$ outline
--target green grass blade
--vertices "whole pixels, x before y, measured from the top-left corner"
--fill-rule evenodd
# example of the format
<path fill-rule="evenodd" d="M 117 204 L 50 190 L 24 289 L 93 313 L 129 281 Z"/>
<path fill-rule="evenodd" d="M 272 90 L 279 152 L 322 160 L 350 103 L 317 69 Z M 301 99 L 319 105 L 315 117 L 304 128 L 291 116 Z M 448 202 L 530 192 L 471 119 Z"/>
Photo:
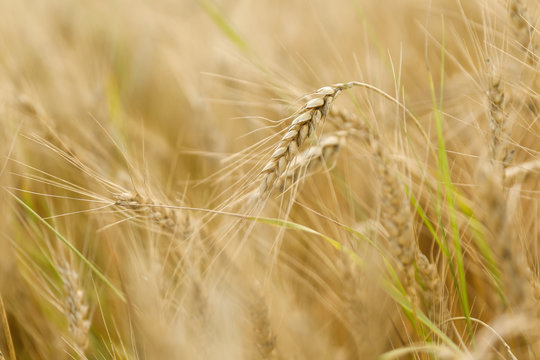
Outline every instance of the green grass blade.
<path fill-rule="evenodd" d="M 126 299 L 122 292 L 113 285 L 99 269 L 91 262 L 61 234 L 57 230 L 38 214 L 28 205 L 15 195 L 9 191 L 5 190 L 29 212 L 42 223 L 52 231 L 53 231 L 56 236 L 72 251 L 85 263 L 86 263 L 93 272 L 109 287 L 115 292 L 122 301 L 126 302 Z"/>
<path fill-rule="evenodd" d="M 430 90 L 432 98 L 433 112 L 435 120 L 438 142 L 438 172 L 439 180 L 443 185 L 445 195 L 446 207 L 449 213 L 451 230 L 452 230 L 452 242 L 455 252 L 454 256 L 456 261 L 457 275 L 454 281 L 458 291 L 458 296 L 463 313 L 466 318 L 470 320 L 470 308 L 468 298 L 465 268 L 458 223 L 455 195 L 455 190 L 452 182 L 447 154 L 446 150 L 442 124 L 443 118 L 444 79 L 445 57 L 445 50 L 444 23 L 443 21 L 442 30 L 441 63 L 440 98 L 439 103 L 437 103 L 434 82 L 431 72 L 428 73 L 429 79 Z M 472 336 L 472 322 L 467 321 L 469 331 Z M 439 206 L 442 206 L 442 199 L 439 193 Z M 451 264 L 451 258 L 447 259 Z"/>
<path fill-rule="evenodd" d="M 459 347 L 440 329 L 422 312 L 417 309 L 416 310 L 417 319 L 430 330 L 441 339 L 443 343 L 450 347 L 453 350 L 458 353 L 460 352 Z M 398 304 L 407 312 L 412 313 L 413 311 L 412 305 L 405 295 L 390 282 L 389 281 L 385 283 L 385 287 L 387 291 Z"/>
<path fill-rule="evenodd" d="M 231 41 L 244 53 L 248 53 L 250 49 L 248 44 L 240 34 L 236 31 L 232 25 L 228 20 L 220 9 L 210 0 L 198 0 L 198 2 L 201 7 L 207 14 L 212 20 Z"/>
<path fill-rule="evenodd" d="M 331 244 L 335 248 L 340 251 L 344 251 L 352 257 L 353 257 L 355 261 L 361 264 L 361 260 L 358 255 L 349 249 L 343 247 L 339 242 L 332 238 L 315 230 L 304 225 L 285 220 L 273 218 L 255 217 L 247 217 L 248 220 L 255 221 L 260 223 L 267 224 L 282 228 L 301 231 L 313 234 L 318 236 L 322 238 Z"/>

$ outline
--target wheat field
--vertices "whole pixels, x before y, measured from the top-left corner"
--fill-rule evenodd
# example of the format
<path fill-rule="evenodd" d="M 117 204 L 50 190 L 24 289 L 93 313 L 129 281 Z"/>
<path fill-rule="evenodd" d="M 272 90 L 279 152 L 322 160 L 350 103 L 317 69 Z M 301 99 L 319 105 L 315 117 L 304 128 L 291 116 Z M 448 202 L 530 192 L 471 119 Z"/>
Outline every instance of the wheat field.
<path fill-rule="evenodd" d="M 540 3 L 530 0 L 277 0 L 267 1 L 229 0 L 0 0 L 0 230 L 0 359 L 385 359 L 540 359 Z"/>

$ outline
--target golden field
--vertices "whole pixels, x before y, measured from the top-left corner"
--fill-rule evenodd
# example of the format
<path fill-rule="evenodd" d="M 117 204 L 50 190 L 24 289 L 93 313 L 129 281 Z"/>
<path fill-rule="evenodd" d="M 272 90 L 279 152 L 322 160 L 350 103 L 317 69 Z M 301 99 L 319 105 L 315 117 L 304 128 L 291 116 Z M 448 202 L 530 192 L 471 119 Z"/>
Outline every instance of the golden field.
<path fill-rule="evenodd" d="M 0 0 L 0 204 L 0 359 L 540 359 L 540 268 L 538 242 L 540 234 L 540 51 L 538 2 L 522 0 L 275 0 L 271 1 L 189 0 L 130 1 Z"/>

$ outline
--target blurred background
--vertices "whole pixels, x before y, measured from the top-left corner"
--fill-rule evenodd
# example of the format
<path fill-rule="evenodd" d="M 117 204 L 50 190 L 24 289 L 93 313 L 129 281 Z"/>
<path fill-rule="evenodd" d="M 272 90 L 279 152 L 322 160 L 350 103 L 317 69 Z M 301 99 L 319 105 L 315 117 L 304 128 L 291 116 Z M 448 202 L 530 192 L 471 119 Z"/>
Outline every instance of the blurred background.
<path fill-rule="evenodd" d="M 339 250 L 308 235 L 267 228 L 234 232 L 236 221 L 197 214 L 182 215 L 188 246 L 156 230 L 138 214 L 117 209 L 119 193 L 127 199 L 132 191 L 147 208 L 160 204 L 222 210 L 245 196 L 292 114 L 305 103 L 305 96 L 326 85 L 355 80 L 368 83 L 380 91 L 358 90 L 354 96 L 342 95 L 341 107 L 353 112 L 362 108 L 400 169 L 405 184 L 414 191 L 427 215 L 438 219 L 434 233 L 451 227 L 445 209 L 441 216 L 432 201 L 440 180 L 438 164 L 428 156 L 438 150 L 434 103 L 444 98 L 444 134 L 460 209 L 460 236 L 469 252 L 468 284 L 474 301 L 473 312 L 479 319 L 492 320 L 490 306 L 495 302 L 489 278 L 474 240 L 478 234 L 473 209 L 483 214 L 489 206 L 471 204 L 477 199 L 478 160 L 489 156 L 490 133 L 486 95 L 489 65 L 495 64 L 507 79 L 507 94 L 516 124 L 512 137 L 515 164 L 538 158 L 538 126 L 534 101 L 537 96 L 533 64 L 526 67 L 522 49 L 513 41 L 507 1 L 409 0 L 259 0 L 0 0 L 0 206 L 0 272 L 1 320 L 0 349 L 5 359 L 97 359 L 310 358 L 333 359 L 374 358 L 384 352 L 430 338 L 410 324 L 378 282 L 383 262 L 359 244 L 337 222 L 364 226 L 381 215 L 375 192 L 378 182 L 365 145 L 356 140 L 335 167 L 332 177 L 320 173 L 299 199 L 302 206 L 287 209 L 291 219 L 331 236 L 359 251 L 370 270 L 357 279 Z M 529 258 L 537 259 L 537 180 L 527 178 L 522 189 L 526 193 L 513 202 L 516 217 L 523 215 L 517 235 L 530 251 Z M 121 299 L 41 221 L 9 193 L 33 209 L 67 239 L 128 297 Z M 252 348 L 250 320 L 274 324 L 282 354 L 275 352 L 275 335 L 261 341 L 272 349 Z M 441 257 L 430 231 L 417 214 L 414 220 L 419 245 L 435 263 Z M 362 320 L 353 324 L 355 313 L 347 301 L 361 289 L 369 289 Z M 199 272 L 188 260 L 204 252 L 216 270 Z M 461 316 L 456 293 L 450 290 L 449 300 L 456 316 Z M 198 307 L 203 303 L 215 309 L 209 321 Z M 212 251 L 194 241 L 192 233 L 211 242 Z M 395 99 L 416 115 L 415 121 L 403 114 Z M 76 341 L 76 321 L 88 341 Z M 223 252 L 239 263 L 218 263 Z M 534 20 L 539 4 L 529 2 L 529 13 Z M 275 204 L 267 213 L 279 217 L 281 208 Z M 214 329 L 211 340 L 198 321 Z M 164 210 L 154 217 L 178 220 Z M 66 310 L 66 291 L 69 305 L 81 318 Z"/>

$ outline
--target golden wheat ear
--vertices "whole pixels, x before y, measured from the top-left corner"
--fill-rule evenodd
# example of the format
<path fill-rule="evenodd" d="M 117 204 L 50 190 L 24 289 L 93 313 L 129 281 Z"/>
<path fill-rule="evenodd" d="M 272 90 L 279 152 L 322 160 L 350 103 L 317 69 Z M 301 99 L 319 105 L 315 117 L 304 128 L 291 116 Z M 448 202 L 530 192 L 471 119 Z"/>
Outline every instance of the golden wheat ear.
<path fill-rule="evenodd" d="M 314 98 L 307 102 L 304 106 L 298 113 L 282 138 L 270 159 L 266 164 L 261 172 L 262 178 L 258 191 L 258 198 L 261 199 L 267 196 L 275 186 L 276 182 L 287 170 L 300 148 L 309 137 L 317 128 L 320 123 L 325 120 L 329 113 L 334 100 L 342 91 L 356 85 L 351 82 L 324 87 L 318 90 L 314 94 Z"/>
<path fill-rule="evenodd" d="M 68 327 L 71 335 L 72 345 L 75 351 L 79 356 L 83 356 L 88 346 L 89 340 L 88 336 L 91 325 L 89 314 L 89 308 L 85 293 L 80 284 L 79 274 L 69 266 L 65 266 L 61 270 L 61 274 L 64 285 L 66 296 L 65 311 L 68 321 Z"/>
<path fill-rule="evenodd" d="M 534 35 L 535 29 L 530 21 L 526 4 L 524 0 L 511 0 L 509 8 L 510 13 L 510 17 L 514 26 L 514 32 L 516 35 L 517 40 L 521 46 L 527 53 L 527 62 L 532 66 L 538 62 L 538 47 Z"/>
<path fill-rule="evenodd" d="M 162 204 L 158 200 L 140 195 L 138 192 L 126 192 L 115 195 L 114 204 L 120 208 L 129 210 L 133 212 L 138 216 L 149 220 L 160 228 L 168 233 L 188 239 L 196 233 L 193 220 L 189 214 L 180 211 L 173 206 Z"/>
<path fill-rule="evenodd" d="M 498 174 L 504 184 L 505 170 L 512 158 L 514 152 L 509 148 L 511 131 L 505 107 L 505 97 L 504 84 L 500 76 L 493 68 L 490 72 L 488 80 L 489 84 L 488 94 L 489 110 L 489 119 L 491 134 L 491 145 L 492 159 L 496 162 L 495 166 L 499 169 Z"/>
<path fill-rule="evenodd" d="M 374 157 L 376 162 L 376 167 L 381 185 L 381 195 L 380 199 L 381 207 L 381 222 L 387 234 L 386 244 L 391 254 L 396 258 L 398 269 L 403 273 L 404 287 L 410 297 L 413 304 L 417 305 L 417 297 L 415 283 L 415 278 L 414 261 L 418 246 L 414 237 L 411 220 L 411 215 L 408 202 L 401 185 L 395 165 L 388 157 L 384 148 L 377 135 L 373 135 L 370 140 Z"/>
<path fill-rule="evenodd" d="M 285 172 L 278 178 L 274 184 L 274 191 L 279 192 L 283 192 L 290 186 L 300 181 L 306 176 L 320 169 L 335 160 L 337 155 L 346 142 L 346 137 L 350 134 L 346 131 L 339 131 L 334 133 L 322 136 L 318 144 L 310 147 L 304 151 L 298 154 L 293 158 Z"/>
<path fill-rule="evenodd" d="M 259 283 L 255 283 L 252 288 L 249 306 L 249 315 L 251 320 L 253 341 L 259 356 L 258 358 L 262 360 L 276 359 L 280 358 L 277 347 L 277 337 L 272 329 L 267 302 L 264 294 Z"/>
<path fill-rule="evenodd" d="M 511 128 L 509 123 L 506 102 L 505 85 L 498 68 L 488 63 L 488 90 L 487 94 L 489 113 L 489 122 L 491 137 L 490 148 L 492 157 L 487 161 L 482 161 L 480 168 L 480 189 L 479 193 L 482 205 L 484 206 L 482 219 L 492 239 L 491 244 L 494 254 L 498 259 L 498 264 L 500 268 L 501 283 L 504 293 L 505 302 L 499 303 L 501 310 L 510 309 L 531 308 L 531 303 L 535 301 L 535 297 L 538 280 L 528 263 L 527 256 L 518 239 L 513 218 L 513 212 L 509 205 L 508 192 L 504 185 L 508 183 L 507 174 L 513 175 L 509 166 L 514 153 L 510 146 L 511 138 Z M 525 9 L 522 1 L 511 1 L 511 15 L 515 23 L 519 25 L 518 29 L 525 31 L 524 24 Z"/>
<path fill-rule="evenodd" d="M 427 312 L 428 317 L 434 321 L 441 329 L 445 334 L 447 331 L 447 325 L 445 321 L 451 318 L 447 300 L 444 289 L 444 284 L 438 272 L 437 265 L 429 261 L 427 257 L 418 250 L 416 257 L 416 263 L 419 277 L 423 285 L 423 291 L 426 302 Z"/>

